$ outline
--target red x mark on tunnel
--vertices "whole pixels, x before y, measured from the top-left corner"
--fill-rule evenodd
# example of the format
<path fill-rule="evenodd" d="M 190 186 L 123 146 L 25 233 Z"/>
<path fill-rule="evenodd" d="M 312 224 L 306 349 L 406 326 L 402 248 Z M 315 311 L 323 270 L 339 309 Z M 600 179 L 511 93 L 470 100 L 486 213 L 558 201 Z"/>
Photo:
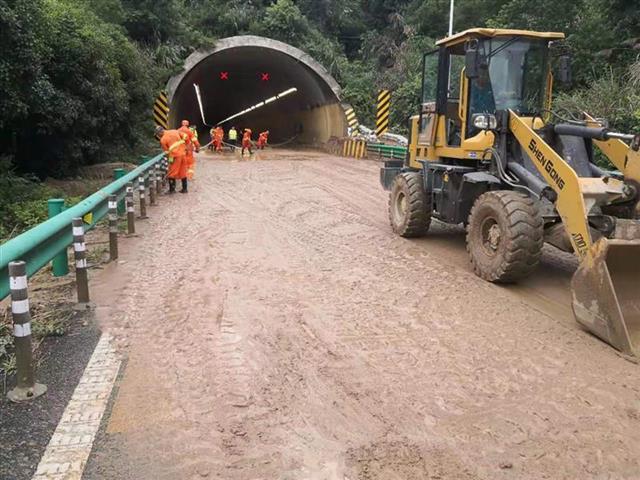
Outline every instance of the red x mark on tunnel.
<path fill-rule="evenodd" d="M 220 72 L 220 79 L 223 80 L 228 80 L 229 75 L 227 71 L 222 71 L 224 72 Z"/>
<path fill-rule="evenodd" d="M 261 80 L 264 81 L 269 81 L 270 77 L 269 73 L 268 72 L 265 72 L 261 73 Z"/>

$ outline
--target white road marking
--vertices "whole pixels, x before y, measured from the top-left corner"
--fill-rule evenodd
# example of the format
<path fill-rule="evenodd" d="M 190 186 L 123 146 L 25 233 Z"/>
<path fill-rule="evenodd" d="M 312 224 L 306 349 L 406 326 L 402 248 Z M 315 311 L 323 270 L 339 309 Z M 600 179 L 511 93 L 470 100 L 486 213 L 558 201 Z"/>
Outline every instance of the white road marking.
<path fill-rule="evenodd" d="M 82 475 L 116 378 L 120 367 L 121 361 L 111 343 L 111 336 L 103 333 L 79 382 L 41 459 L 35 474 L 32 480 L 80 480 Z"/>

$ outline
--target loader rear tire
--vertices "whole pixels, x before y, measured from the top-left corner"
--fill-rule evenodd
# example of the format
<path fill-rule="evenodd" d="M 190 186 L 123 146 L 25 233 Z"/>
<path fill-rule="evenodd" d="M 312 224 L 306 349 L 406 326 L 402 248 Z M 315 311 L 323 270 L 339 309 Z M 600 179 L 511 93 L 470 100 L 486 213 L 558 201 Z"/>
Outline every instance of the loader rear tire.
<path fill-rule="evenodd" d="M 431 203 L 424 189 L 422 173 L 414 172 L 405 172 L 397 175 L 393 181 L 389 198 L 389 215 L 391 226 L 394 232 L 402 237 L 409 238 L 419 237 L 425 235 L 429 228 L 431 220 Z"/>
<path fill-rule="evenodd" d="M 514 282 L 527 276 L 536 268 L 539 262 L 543 245 L 543 221 L 537 201 L 525 195 L 512 191 L 490 191 L 477 198 L 470 213 L 466 239 L 468 251 L 474 271 L 480 277 L 490 282 L 505 283 Z"/>

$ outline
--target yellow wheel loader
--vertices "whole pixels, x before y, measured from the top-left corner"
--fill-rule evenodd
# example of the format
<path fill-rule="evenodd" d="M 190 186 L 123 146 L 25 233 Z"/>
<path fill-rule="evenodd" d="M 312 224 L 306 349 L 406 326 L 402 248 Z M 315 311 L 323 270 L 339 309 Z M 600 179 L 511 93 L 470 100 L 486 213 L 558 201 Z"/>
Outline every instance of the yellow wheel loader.
<path fill-rule="evenodd" d="M 410 119 L 410 145 L 405 161 L 386 161 L 379 175 L 383 187 L 390 192 L 389 213 L 392 230 L 402 237 L 416 237 L 426 234 L 432 219 L 465 226 L 467 249 L 475 274 L 490 282 L 514 282 L 530 274 L 539 262 L 544 241 L 578 256 L 581 263 L 572 280 L 573 308 L 578 323 L 625 354 L 640 356 L 640 222 L 636 217 L 640 193 L 640 137 L 608 130 L 607 123 L 584 114 L 584 118 L 567 118 L 552 110 L 551 97 L 553 80 L 551 47 L 565 37 L 562 33 L 476 28 L 446 38 L 436 43 L 437 49 L 424 55 L 421 111 Z M 596 148 L 607 157 L 616 170 L 604 170 L 595 163 Z M 566 55 L 554 59 L 562 78 L 570 76 Z"/>

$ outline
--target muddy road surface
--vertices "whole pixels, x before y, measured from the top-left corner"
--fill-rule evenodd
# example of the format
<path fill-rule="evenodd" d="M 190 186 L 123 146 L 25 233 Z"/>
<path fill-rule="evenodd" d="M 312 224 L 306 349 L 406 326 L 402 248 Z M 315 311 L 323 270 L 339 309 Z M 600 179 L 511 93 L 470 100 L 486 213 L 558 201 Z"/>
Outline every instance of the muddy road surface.
<path fill-rule="evenodd" d="M 111 265 L 92 282 L 100 325 L 115 336 L 126 361 L 84 479 L 351 479 L 640 479 L 640 368 L 574 324 L 569 305 L 568 281 L 575 266 L 572 259 L 549 250 L 538 274 L 520 286 L 507 288 L 484 283 L 469 271 L 462 230 L 436 225 L 428 238 L 407 241 L 391 234 L 387 218 L 387 195 L 378 184 L 378 163 L 330 157 L 319 153 L 270 150 L 251 161 L 201 155 L 189 195 L 164 196 L 145 223 L 139 222 L 140 236 L 122 240 L 120 262 Z"/>

